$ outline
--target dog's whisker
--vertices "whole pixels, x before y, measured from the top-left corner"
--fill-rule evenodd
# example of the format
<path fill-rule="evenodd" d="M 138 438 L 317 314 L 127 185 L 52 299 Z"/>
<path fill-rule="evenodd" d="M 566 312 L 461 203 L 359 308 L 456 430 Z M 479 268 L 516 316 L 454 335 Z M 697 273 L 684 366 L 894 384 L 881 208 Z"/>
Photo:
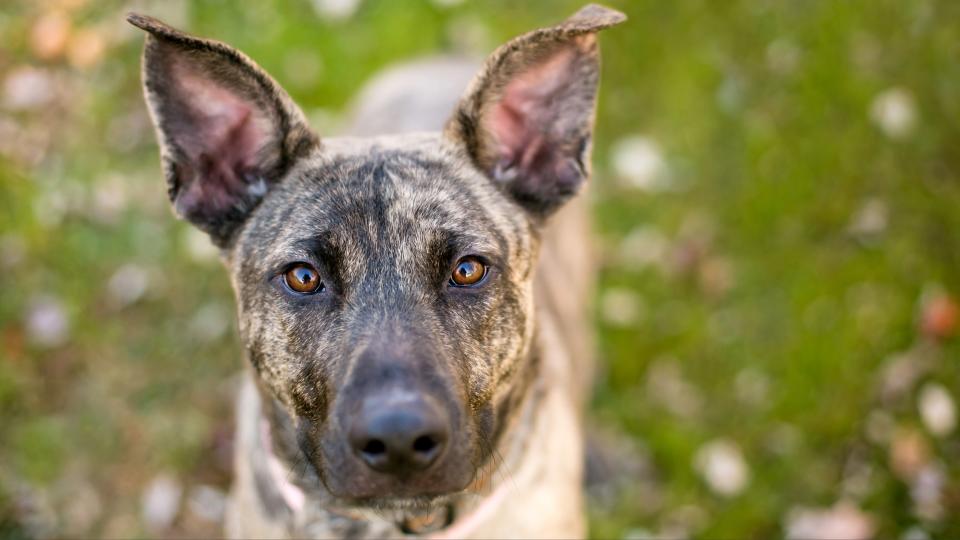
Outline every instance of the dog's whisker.
<path fill-rule="evenodd" d="M 496 480 L 499 475 L 499 480 L 511 484 L 513 489 L 517 489 L 519 485 L 516 481 L 514 472 L 511 468 L 510 465 L 497 448 L 493 448 L 491 458 L 497 464 L 490 472 L 491 476 L 491 480 Z"/>

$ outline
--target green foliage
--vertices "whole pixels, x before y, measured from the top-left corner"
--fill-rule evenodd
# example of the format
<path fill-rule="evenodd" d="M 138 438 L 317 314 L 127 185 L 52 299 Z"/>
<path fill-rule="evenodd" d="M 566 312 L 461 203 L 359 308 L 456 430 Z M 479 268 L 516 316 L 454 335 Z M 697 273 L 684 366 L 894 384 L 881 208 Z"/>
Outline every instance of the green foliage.
<path fill-rule="evenodd" d="M 594 537 L 672 533 L 712 538 L 783 536 L 802 508 L 826 508 L 846 500 L 864 512 L 880 537 L 896 537 L 913 526 L 940 537 L 960 537 L 960 441 L 956 432 L 935 434 L 917 411 L 921 387 L 932 382 L 958 395 L 960 344 L 921 325 L 931 298 L 957 298 L 960 282 L 960 6 L 947 0 L 877 0 L 784 2 L 610 1 L 629 15 L 629 22 L 603 34 L 604 66 L 595 153 L 595 228 L 601 269 L 597 314 L 602 369 L 593 414 L 637 442 L 650 473 L 590 510 Z M 25 491 L 69 507 L 62 493 L 80 478 L 101 494 L 101 512 L 87 522 L 66 511 L 59 527 L 86 535 L 140 535 L 137 501 L 143 486 L 161 470 L 190 483 L 227 486 L 230 462 L 222 440 L 230 430 L 232 381 L 242 361 L 234 330 L 231 291 L 214 255 L 169 211 L 138 82 L 140 34 L 120 23 L 125 6 L 118 2 L 12 2 L 0 17 L 0 276 L 0 535 L 21 535 L 29 514 L 14 502 Z M 242 49 L 283 83 L 322 133 L 334 133 L 350 98 L 376 70 L 400 60 L 447 50 L 482 55 L 507 38 L 575 12 L 580 2 L 469 2 L 447 7 L 442 2 L 367 0 L 346 20 L 324 19 L 308 1 L 204 2 L 148 2 L 142 10 Z M 733 494 L 722 495 L 702 475 L 703 447 L 716 439 L 731 442 L 743 457 L 749 480 Z M 66 13 L 73 37 L 58 54 L 37 50 L 37 21 L 57 11 Z M 918 473 L 903 465 L 903 451 L 918 439 L 920 468 L 940 480 L 936 511 L 916 502 Z M 51 95 L 39 105 L 16 106 L 10 81 L 32 68 Z M 75 36 L 83 29 L 101 38 L 99 58 Z M 183 517 L 175 526 L 190 535 L 211 533 Z M 631 181 L 626 161 L 645 169 Z M 900 391 L 890 391 L 891 377 L 907 381 Z"/>

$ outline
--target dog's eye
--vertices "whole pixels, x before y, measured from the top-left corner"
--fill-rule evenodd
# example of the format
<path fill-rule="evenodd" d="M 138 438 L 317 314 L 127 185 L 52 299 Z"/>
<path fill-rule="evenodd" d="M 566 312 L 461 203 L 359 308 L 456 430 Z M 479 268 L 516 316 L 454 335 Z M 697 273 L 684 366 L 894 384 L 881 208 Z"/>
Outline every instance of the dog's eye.
<path fill-rule="evenodd" d="M 487 273 L 487 266 L 475 257 L 469 256 L 460 259 L 456 265 L 450 279 L 450 285 L 457 287 L 468 287 L 473 286 L 481 282 Z"/>
<path fill-rule="evenodd" d="M 302 294 L 311 294 L 317 292 L 322 289 L 323 285 L 318 272 L 313 266 L 305 263 L 297 263 L 289 268 L 284 275 L 285 283 L 292 291 Z"/>

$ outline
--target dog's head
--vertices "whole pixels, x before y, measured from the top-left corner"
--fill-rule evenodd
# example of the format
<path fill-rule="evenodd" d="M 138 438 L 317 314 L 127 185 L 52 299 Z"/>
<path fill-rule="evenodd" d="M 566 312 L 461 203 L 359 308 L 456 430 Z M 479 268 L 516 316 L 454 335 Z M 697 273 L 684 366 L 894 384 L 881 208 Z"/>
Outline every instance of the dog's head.
<path fill-rule="evenodd" d="M 587 178 L 598 73 L 597 31 L 622 21 L 621 13 L 590 5 L 559 25 L 531 32 L 497 49 L 476 77 L 441 134 L 348 141 L 319 139 L 282 88 L 243 54 L 222 43 L 191 37 L 144 16 L 131 15 L 130 22 L 148 32 L 143 65 L 144 90 L 159 136 L 169 194 L 177 213 L 208 233 L 221 250 L 237 295 L 241 338 L 266 400 L 275 443 L 283 457 L 308 465 L 301 482 L 317 481 L 342 501 L 380 505 L 424 501 L 464 489 L 490 459 L 499 434 L 526 390 L 535 366 L 532 278 L 536 263 L 538 229 L 545 218 L 578 190 Z"/>

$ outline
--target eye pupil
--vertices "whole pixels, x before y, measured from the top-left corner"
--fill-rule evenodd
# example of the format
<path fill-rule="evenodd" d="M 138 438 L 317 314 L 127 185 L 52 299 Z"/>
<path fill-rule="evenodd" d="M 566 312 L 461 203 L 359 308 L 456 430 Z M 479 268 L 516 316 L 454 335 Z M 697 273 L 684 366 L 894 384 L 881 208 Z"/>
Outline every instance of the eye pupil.
<path fill-rule="evenodd" d="M 288 286 L 293 290 L 300 293 L 312 293 L 321 288 L 322 284 L 319 279 L 319 275 L 316 269 L 306 264 L 298 264 L 288 270 L 285 274 L 285 280 Z"/>
<path fill-rule="evenodd" d="M 304 268 L 299 268 L 295 270 L 295 275 L 298 282 L 304 285 L 309 285 L 313 281 L 314 277 L 310 271 Z"/>
<path fill-rule="evenodd" d="M 485 276 L 487 270 L 485 265 L 475 258 L 467 257 L 458 261 L 451 278 L 452 284 L 456 286 L 468 286 L 476 284 Z"/>

